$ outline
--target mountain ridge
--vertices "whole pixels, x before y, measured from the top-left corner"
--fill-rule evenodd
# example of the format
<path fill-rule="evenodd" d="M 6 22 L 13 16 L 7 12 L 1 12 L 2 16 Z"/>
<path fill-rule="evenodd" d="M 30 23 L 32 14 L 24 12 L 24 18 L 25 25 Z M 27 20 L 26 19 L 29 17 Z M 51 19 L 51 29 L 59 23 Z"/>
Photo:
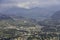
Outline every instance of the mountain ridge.
<path fill-rule="evenodd" d="M 47 9 L 41 8 L 35 7 L 37 8 L 28 9 L 15 7 L 11 7 L 13 8 L 9 8 L 3 12 L 4 14 L 13 15 L 21 16 L 33 18 L 41 18 L 39 17 L 44 18 L 51 16 L 50 15 L 50 11 Z M 52 14 L 52 13 L 51 12 L 51 14 Z"/>

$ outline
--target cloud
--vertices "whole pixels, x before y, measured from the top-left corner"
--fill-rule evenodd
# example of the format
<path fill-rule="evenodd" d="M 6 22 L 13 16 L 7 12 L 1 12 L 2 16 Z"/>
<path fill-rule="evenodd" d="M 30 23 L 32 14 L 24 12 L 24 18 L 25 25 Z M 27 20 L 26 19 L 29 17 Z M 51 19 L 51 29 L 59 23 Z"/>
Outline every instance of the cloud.
<path fill-rule="evenodd" d="M 60 5 L 60 0 L 4 0 L 0 1 L 1 2 L 0 5 L 0 6 L 4 7 L 3 6 L 7 7 L 11 7 L 14 6 L 26 8 L 37 7 L 44 7 L 56 5 Z"/>

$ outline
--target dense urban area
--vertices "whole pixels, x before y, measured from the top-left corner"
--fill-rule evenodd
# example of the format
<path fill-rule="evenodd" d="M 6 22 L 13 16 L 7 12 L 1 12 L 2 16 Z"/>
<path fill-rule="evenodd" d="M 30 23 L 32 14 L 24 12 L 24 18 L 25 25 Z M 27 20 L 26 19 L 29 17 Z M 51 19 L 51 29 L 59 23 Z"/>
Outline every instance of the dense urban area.
<path fill-rule="evenodd" d="M 28 18 L 20 16 L 10 16 L 2 14 L 0 14 L 0 40 L 60 40 L 60 18 L 59 20 L 60 17 L 60 11 L 57 12 L 51 16 L 51 18 L 46 19 L 42 20 L 38 20 L 30 18 Z M 59 17 L 57 17 L 58 15 Z M 57 13 L 57 14 L 56 15 L 56 13 Z"/>
<path fill-rule="evenodd" d="M 0 0 L 0 40 L 60 40 L 60 0 Z"/>

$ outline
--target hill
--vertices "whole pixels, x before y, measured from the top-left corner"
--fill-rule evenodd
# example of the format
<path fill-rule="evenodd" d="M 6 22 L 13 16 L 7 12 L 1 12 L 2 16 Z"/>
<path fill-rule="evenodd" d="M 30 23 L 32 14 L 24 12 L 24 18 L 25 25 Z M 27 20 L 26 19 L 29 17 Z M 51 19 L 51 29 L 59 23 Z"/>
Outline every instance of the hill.
<path fill-rule="evenodd" d="M 10 16 L 0 13 L 0 20 L 5 20 L 12 19 Z"/>
<path fill-rule="evenodd" d="M 19 27 L 23 26 L 24 27 L 33 27 L 34 25 L 34 28 L 36 23 L 35 19 L 26 18 L 21 16 L 10 16 L 3 14 L 0 13 L 0 28 L 5 28 L 9 27 L 17 28 L 17 25 Z M 14 27 L 14 26 L 15 26 L 16 27 Z"/>
<path fill-rule="evenodd" d="M 45 32 L 60 32 L 60 11 L 58 11 L 56 12 L 51 16 L 52 17 L 41 22 L 39 22 L 37 23 L 43 26 L 46 26 L 41 29 Z"/>
<path fill-rule="evenodd" d="M 52 19 L 56 20 L 60 20 L 60 11 L 58 11 L 54 13 L 51 17 Z"/>

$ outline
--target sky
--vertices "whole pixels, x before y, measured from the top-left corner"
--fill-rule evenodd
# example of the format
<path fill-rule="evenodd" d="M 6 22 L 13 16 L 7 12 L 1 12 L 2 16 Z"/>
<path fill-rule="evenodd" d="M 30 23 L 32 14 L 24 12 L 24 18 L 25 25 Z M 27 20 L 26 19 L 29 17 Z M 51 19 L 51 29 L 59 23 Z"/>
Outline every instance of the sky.
<path fill-rule="evenodd" d="M 35 7 L 48 7 L 56 5 L 60 5 L 60 0 L 0 0 L 0 8 L 4 8 L 11 7 L 17 6 L 16 7 L 28 8 L 27 9 Z"/>

